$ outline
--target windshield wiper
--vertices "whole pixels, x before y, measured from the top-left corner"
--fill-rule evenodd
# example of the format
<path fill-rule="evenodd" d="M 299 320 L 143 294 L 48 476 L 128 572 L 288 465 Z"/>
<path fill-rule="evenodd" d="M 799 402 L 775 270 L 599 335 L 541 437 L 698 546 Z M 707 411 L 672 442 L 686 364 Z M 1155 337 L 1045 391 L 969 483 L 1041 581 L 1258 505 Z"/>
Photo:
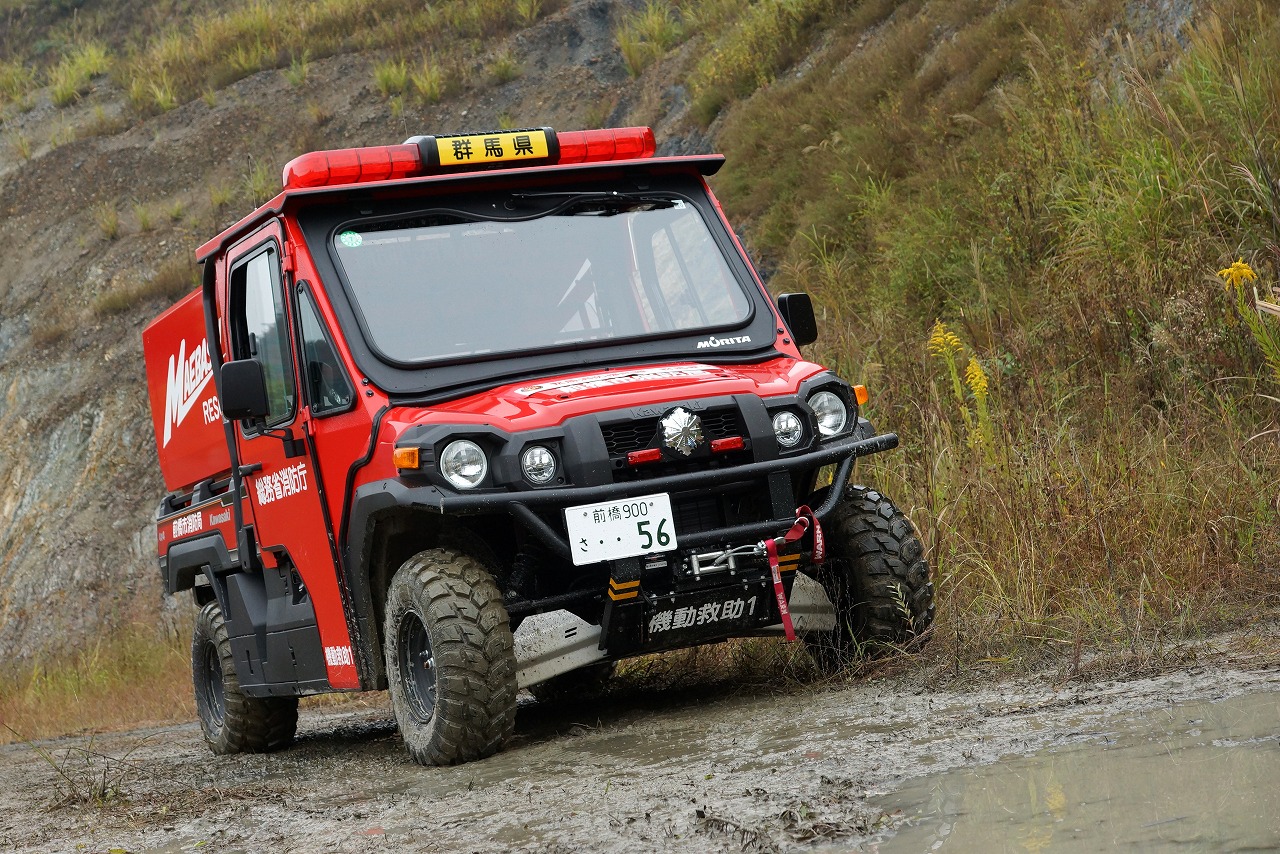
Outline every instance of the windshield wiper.
<path fill-rule="evenodd" d="M 626 194 L 615 191 L 568 191 L 566 192 L 512 193 L 506 204 L 507 209 L 514 209 L 522 203 L 541 200 L 560 201 L 547 211 L 545 215 L 561 215 L 571 208 L 581 205 L 589 205 L 596 209 L 572 212 L 611 215 L 628 210 L 642 209 L 647 210 L 658 210 L 674 207 L 677 203 L 672 198 Z"/>

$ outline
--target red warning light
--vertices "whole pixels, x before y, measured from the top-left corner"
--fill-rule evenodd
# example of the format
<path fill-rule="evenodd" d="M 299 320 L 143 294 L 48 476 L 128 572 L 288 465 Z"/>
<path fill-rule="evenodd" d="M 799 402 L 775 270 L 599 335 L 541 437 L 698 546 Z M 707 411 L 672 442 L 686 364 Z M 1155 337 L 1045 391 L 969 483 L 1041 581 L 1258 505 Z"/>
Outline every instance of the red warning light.
<path fill-rule="evenodd" d="M 422 164 L 418 146 L 410 144 L 317 151 L 302 155 L 290 161 L 283 170 L 283 184 L 286 189 L 294 189 L 397 179 L 411 176 L 421 172 Z"/>
<path fill-rule="evenodd" d="M 542 128 L 523 131 L 440 139 L 470 146 L 467 151 L 474 152 L 476 146 L 493 141 L 493 150 L 503 155 L 476 157 L 475 165 L 445 162 L 440 149 L 441 140 L 434 137 L 415 137 L 405 144 L 317 151 L 302 155 L 290 161 L 283 170 L 283 185 L 286 190 L 400 179 L 445 171 L 452 172 L 515 165 L 534 149 L 533 133 L 544 134 L 541 155 L 536 165 L 572 164 L 653 157 L 656 151 L 655 137 L 650 127 L 630 127 L 558 133 Z"/>
<path fill-rule="evenodd" d="M 657 149 L 652 129 L 647 127 L 621 128 L 557 133 L 560 152 L 557 163 L 567 164 L 652 157 Z"/>

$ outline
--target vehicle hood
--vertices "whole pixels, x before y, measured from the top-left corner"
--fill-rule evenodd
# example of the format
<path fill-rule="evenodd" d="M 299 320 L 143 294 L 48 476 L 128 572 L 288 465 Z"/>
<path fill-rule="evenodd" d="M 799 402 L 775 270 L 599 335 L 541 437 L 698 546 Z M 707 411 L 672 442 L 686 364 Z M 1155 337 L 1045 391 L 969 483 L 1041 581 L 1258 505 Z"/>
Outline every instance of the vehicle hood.
<path fill-rule="evenodd" d="M 820 365 L 787 357 L 756 364 L 742 365 L 716 365 L 694 362 L 683 362 L 589 370 L 501 386 L 491 390 L 427 408 L 399 411 L 394 419 L 407 426 L 433 423 L 486 424 L 511 432 L 557 426 L 570 417 L 602 411 L 735 394 L 750 394 L 767 397 L 796 393 L 802 381 L 824 370 Z"/>

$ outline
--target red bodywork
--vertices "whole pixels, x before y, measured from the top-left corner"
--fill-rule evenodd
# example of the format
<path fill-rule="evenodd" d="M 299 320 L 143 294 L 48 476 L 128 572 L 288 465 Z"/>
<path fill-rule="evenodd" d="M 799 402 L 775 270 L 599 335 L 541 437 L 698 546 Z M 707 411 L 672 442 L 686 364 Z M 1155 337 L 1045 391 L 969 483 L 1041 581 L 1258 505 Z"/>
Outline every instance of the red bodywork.
<path fill-rule="evenodd" d="M 152 321 L 143 332 L 144 353 L 154 428 L 165 487 L 171 491 L 182 490 L 208 477 L 228 471 L 230 464 L 221 414 L 217 398 L 200 294 L 193 292 Z"/>
<path fill-rule="evenodd" d="M 658 362 L 638 368 L 590 369 L 511 384 L 436 405 L 389 408 L 390 397 L 362 377 L 292 210 L 318 194 L 342 195 L 344 188 L 289 189 L 199 249 L 211 290 L 223 361 L 228 361 L 228 276 L 238 260 L 271 242 L 286 282 L 307 282 L 337 355 L 356 382 L 356 402 L 342 414 L 315 420 L 304 404 L 281 427 L 306 443 L 306 455 L 290 459 L 278 439 L 268 436 L 247 437 L 234 427 L 239 465 L 261 467 L 244 473 L 243 523 L 254 527 L 263 567 L 272 568 L 285 554 L 300 574 L 314 606 L 330 689 L 360 688 L 340 581 L 343 569 L 336 539 L 354 489 L 396 475 L 390 452 L 404 429 L 434 423 L 491 425 L 512 432 L 556 426 L 573 416 L 604 409 L 655 404 L 708 395 L 752 394 L 764 397 L 797 393 L 801 382 L 824 369 L 803 359 L 779 320 L 774 348 L 782 357 L 747 365 Z M 237 531 L 226 498 L 201 499 L 194 492 L 203 481 L 225 491 L 231 460 L 214 386 L 201 293 L 191 294 L 148 325 L 143 337 L 157 448 L 166 486 L 171 492 L 159 520 L 159 553 L 163 559 L 175 542 L 218 531 L 229 550 L 237 545 Z M 453 175 L 362 183 L 361 193 L 406 193 L 433 182 L 459 182 L 464 176 Z M 658 158 L 644 161 L 647 167 L 697 174 L 710 158 Z M 484 173 L 487 180 L 543 174 L 551 184 L 568 166 L 542 166 Z M 290 341 L 298 341 L 298 318 L 289 313 Z"/>

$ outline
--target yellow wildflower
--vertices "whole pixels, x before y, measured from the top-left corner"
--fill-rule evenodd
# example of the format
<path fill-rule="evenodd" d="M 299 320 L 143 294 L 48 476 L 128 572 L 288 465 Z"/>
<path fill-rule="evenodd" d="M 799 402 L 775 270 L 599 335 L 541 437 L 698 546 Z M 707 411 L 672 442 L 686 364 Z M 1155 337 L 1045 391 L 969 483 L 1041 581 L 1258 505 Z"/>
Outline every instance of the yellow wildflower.
<path fill-rule="evenodd" d="M 1245 263 L 1242 257 L 1227 268 L 1218 271 L 1217 275 L 1223 279 L 1225 289 L 1239 289 L 1243 283 L 1255 281 L 1258 277 L 1249 264 Z"/>
<path fill-rule="evenodd" d="M 976 399 L 984 402 L 988 394 L 988 377 L 978 360 L 971 357 L 965 371 L 965 381 Z"/>
<path fill-rule="evenodd" d="M 932 329 L 927 347 L 931 354 L 944 358 L 949 358 L 961 352 L 963 345 L 958 336 L 949 329 L 946 324 L 938 319 Z"/>

